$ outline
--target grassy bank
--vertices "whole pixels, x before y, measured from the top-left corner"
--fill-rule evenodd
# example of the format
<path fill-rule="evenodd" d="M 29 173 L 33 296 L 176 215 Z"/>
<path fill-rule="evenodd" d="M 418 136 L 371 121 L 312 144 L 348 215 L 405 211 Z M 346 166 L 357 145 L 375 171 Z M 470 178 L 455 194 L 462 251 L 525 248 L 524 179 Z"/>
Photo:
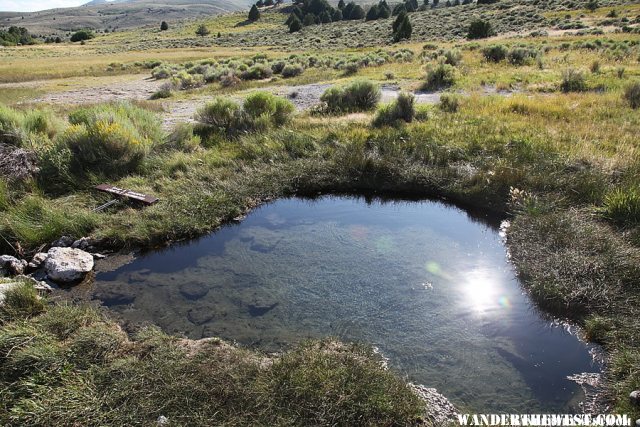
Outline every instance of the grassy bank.
<path fill-rule="evenodd" d="M 0 310 L 1 388 L 0 421 L 5 426 L 76 425 L 153 425 L 164 416 L 170 426 L 248 425 L 417 425 L 424 411 L 424 402 L 420 401 L 401 378 L 385 369 L 383 359 L 369 347 L 343 344 L 332 340 L 306 343 L 276 358 L 240 349 L 215 339 L 190 341 L 167 336 L 155 328 L 142 328 L 131 338 L 115 323 L 93 308 L 64 305 L 47 306 L 29 286 L 15 288 L 7 294 L 7 302 Z"/>

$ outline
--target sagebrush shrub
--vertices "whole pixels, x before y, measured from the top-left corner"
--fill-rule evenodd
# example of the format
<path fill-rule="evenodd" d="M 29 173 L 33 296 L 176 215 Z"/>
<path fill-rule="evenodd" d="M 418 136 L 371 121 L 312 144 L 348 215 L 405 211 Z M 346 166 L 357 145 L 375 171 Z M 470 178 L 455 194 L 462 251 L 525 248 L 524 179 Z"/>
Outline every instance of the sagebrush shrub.
<path fill-rule="evenodd" d="M 268 78 L 272 76 L 273 72 L 271 68 L 263 64 L 258 64 L 253 66 L 252 66 L 243 72 L 241 76 L 243 80 L 259 80 Z"/>
<path fill-rule="evenodd" d="M 571 68 L 566 70 L 562 74 L 562 80 L 560 86 L 561 90 L 566 93 L 569 92 L 577 92 L 586 90 L 586 83 L 584 74 L 582 71 Z"/>
<path fill-rule="evenodd" d="M 242 110 L 241 107 L 237 102 L 227 98 L 221 97 L 217 97 L 197 111 L 196 120 L 204 124 L 217 128 L 228 130 L 241 121 Z"/>
<path fill-rule="evenodd" d="M 291 102 L 267 92 L 254 92 L 247 97 L 241 106 L 236 102 L 227 98 L 217 97 L 198 111 L 196 118 L 200 123 L 230 135 L 272 127 L 279 127 L 290 121 L 293 115 L 295 108 Z"/>
<path fill-rule="evenodd" d="M 386 126 L 393 126 L 402 121 L 409 123 L 412 122 L 415 116 L 415 98 L 412 94 L 401 92 L 395 101 L 380 108 L 377 112 L 372 124 L 377 127 Z"/>
<path fill-rule="evenodd" d="M 507 56 L 507 61 L 513 65 L 524 65 L 530 62 L 537 57 L 538 53 L 537 49 L 522 47 L 514 47 L 508 51 Z"/>
<path fill-rule="evenodd" d="M 14 145 L 20 145 L 22 138 L 22 133 L 23 115 L 17 111 L 13 109 L 0 104 L 0 143 L 4 143 Z"/>
<path fill-rule="evenodd" d="M 303 73 L 304 69 L 301 65 L 297 64 L 287 64 L 282 70 L 281 72 L 283 77 L 286 78 L 294 77 L 299 75 Z"/>
<path fill-rule="evenodd" d="M 623 95 L 624 99 L 628 102 L 632 109 L 636 109 L 640 108 L 640 81 L 631 84 L 626 87 Z"/>
<path fill-rule="evenodd" d="M 456 68 L 448 64 L 440 63 L 438 65 L 430 67 L 427 72 L 426 81 L 423 86 L 423 89 L 428 90 L 436 90 L 452 86 L 455 82 L 456 78 Z"/>
<path fill-rule="evenodd" d="M 442 111 L 450 113 L 454 113 L 458 111 L 459 107 L 459 97 L 455 95 L 451 94 L 444 94 L 440 97 L 440 101 L 438 106 Z"/>
<path fill-rule="evenodd" d="M 32 110 L 24 112 L 0 104 L 0 143 L 24 147 L 35 148 L 46 144 L 59 133 L 63 126 L 62 122 L 49 110 Z"/>
<path fill-rule="evenodd" d="M 508 49 L 503 45 L 492 45 L 486 47 L 482 49 L 482 53 L 485 60 L 493 62 L 499 62 L 505 59 L 507 55 Z"/>
<path fill-rule="evenodd" d="M 151 112 L 127 103 L 118 103 L 78 109 L 69 116 L 69 120 L 72 125 L 60 136 L 58 143 L 72 152 L 73 156 L 71 166 L 72 172 L 94 175 L 101 174 L 110 177 L 116 177 L 125 175 L 136 170 L 153 145 L 162 141 L 164 137 L 159 118 Z"/>
<path fill-rule="evenodd" d="M 381 92 L 377 85 L 367 80 L 357 80 L 345 86 L 341 87 L 332 87 L 326 90 L 321 97 L 320 100 L 326 104 L 328 110 L 332 112 L 341 112 L 364 111 L 373 109 L 379 101 L 381 96 Z"/>

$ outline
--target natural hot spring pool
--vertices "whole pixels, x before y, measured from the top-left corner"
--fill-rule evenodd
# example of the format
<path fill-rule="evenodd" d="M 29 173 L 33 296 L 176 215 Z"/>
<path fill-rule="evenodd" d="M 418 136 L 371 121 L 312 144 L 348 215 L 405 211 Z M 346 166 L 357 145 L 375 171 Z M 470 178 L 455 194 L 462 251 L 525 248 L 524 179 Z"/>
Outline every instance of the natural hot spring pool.
<path fill-rule="evenodd" d="M 566 376 L 601 369 L 592 361 L 590 346 L 540 314 L 524 294 L 507 259 L 506 251 L 497 228 L 456 208 L 438 202 L 366 201 L 360 198 L 325 197 L 314 201 L 299 199 L 281 200 L 255 210 L 241 224 L 229 226 L 210 236 L 170 249 L 149 253 L 114 271 L 98 274 L 92 295 L 131 321 L 151 321 L 167 331 L 195 338 L 218 336 L 272 352 L 307 337 L 336 336 L 344 340 L 365 341 L 376 345 L 395 367 L 415 382 L 436 388 L 456 404 L 478 411 L 531 412 L 576 410 L 582 390 Z"/>

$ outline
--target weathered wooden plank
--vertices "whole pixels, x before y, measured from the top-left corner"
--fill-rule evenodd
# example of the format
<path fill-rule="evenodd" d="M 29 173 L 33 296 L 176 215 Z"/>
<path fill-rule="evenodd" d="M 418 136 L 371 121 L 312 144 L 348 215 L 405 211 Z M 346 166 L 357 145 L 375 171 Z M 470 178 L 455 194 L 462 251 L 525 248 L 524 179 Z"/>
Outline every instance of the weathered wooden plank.
<path fill-rule="evenodd" d="M 150 205 L 156 203 L 159 199 L 153 196 L 147 195 L 130 190 L 121 188 L 114 186 L 106 184 L 101 184 L 95 187 L 97 190 L 109 193 L 117 196 L 139 201 L 145 204 Z"/>

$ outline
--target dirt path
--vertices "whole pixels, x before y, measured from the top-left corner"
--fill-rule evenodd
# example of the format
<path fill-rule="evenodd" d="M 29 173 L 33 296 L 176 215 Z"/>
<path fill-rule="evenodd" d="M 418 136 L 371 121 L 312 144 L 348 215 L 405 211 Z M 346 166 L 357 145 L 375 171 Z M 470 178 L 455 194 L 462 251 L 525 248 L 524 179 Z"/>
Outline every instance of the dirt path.
<path fill-rule="evenodd" d="M 137 75 L 112 78 L 110 82 L 97 79 L 83 80 L 81 84 L 76 81 L 41 81 L 18 83 L 0 84 L 0 88 L 32 87 L 36 88 L 45 86 L 54 87 L 53 92 L 41 97 L 33 99 L 27 102 L 76 105 L 127 100 L 146 100 L 162 86 L 164 80 L 156 80 L 145 75 Z M 294 86 L 268 86 L 257 90 L 267 91 L 288 98 L 294 105 L 298 111 L 308 110 L 319 103 L 321 95 L 332 85 L 324 83 L 311 84 Z M 164 110 L 163 117 L 163 125 L 166 130 L 171 129 L 177 124 L 183 122 L 193 122 L 197 109 L 206 103 L 212 96 L 198 95 L 188 99 L 169 99 L 161 101 Z M 416 104 L 437 104 L 440 100 L 442 92 L 414 92 Z M 398 85 L 382 84 L 381 89 L 381 103 L 392 102 L 401 91 Z M 252 91 L 237 92 L 232 98 L 240 100 Z M 482 92 L 487 95 L 499 93 L 492 87 L 485 87 Z M 64 90 L 66 86 L 74 87 L 69 90 Z"/>
<path fill-rule="evenodd" d="M 163 82 L 144 76 L 137 76 L 134 79 L 105 85 L 81 88 L 65 91 L 55 92 L 33 100 L 33 102 L 38 102 L 62 104 L 82 104 L 108 102 L 119 100 L 145 100 L 158 90 Z"/>

